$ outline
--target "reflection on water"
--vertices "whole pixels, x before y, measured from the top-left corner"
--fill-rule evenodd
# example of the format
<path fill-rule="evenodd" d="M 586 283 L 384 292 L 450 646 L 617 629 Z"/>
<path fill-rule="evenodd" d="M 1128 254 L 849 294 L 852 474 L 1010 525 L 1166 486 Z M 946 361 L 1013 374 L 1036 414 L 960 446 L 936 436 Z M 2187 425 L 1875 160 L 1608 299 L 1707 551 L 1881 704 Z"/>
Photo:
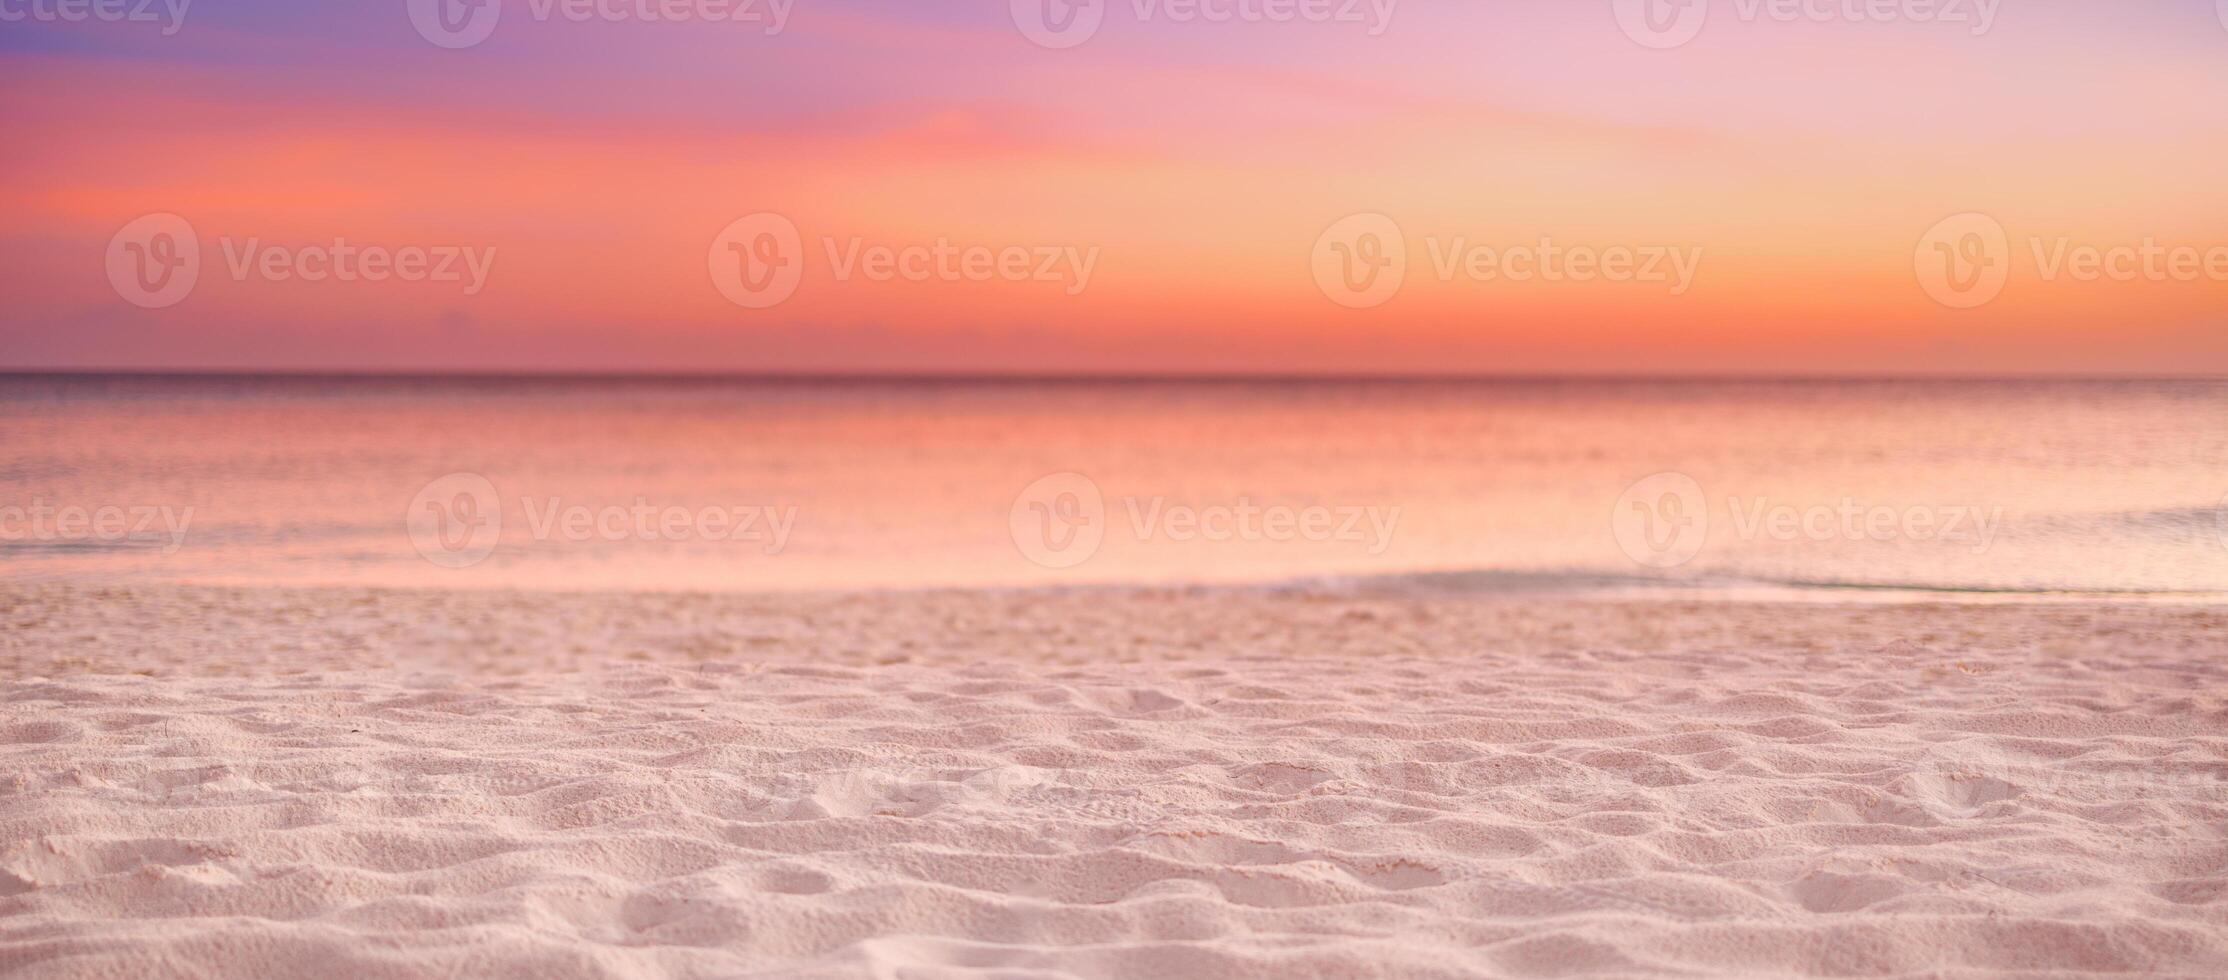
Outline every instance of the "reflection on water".
<path fill-rule="evenodd" d="M 83 579 L 375 584 L 442 587 L 765 589 L 1140 582 L 1248 582 L 1372 575 L 1434 588 L 1617 587 L 1654 583 L 1709 590 L 1772 583 L 1816 588 L 2171 591 L 2228 591 L 2228 386 L 2210 383 L 1940 382 L 921 382 L 640 379 L 400 379 L 15 376 L 0 379 L 0 575 Z"/>

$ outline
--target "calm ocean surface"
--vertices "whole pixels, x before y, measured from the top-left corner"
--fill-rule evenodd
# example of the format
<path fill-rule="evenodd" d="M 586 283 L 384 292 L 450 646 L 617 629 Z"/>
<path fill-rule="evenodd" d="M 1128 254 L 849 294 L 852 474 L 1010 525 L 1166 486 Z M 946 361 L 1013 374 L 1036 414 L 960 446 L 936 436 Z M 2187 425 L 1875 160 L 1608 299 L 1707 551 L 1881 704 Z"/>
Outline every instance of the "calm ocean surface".
<path fill-rule="evenodd" d="M 2184 596 L 2228 590 L 2228 384 L 2162 382 L 996 382 L 0 376 L 0 576 L 122 582 L 339 583 L 417 587 L 759 590 L 1127 583 L 1268 583 L 1361 577 L 1387 587 L 1429 589 L 1601 588 L 1899 595 L 1932 590 L 2024 595 L 2090 591 Z"/>

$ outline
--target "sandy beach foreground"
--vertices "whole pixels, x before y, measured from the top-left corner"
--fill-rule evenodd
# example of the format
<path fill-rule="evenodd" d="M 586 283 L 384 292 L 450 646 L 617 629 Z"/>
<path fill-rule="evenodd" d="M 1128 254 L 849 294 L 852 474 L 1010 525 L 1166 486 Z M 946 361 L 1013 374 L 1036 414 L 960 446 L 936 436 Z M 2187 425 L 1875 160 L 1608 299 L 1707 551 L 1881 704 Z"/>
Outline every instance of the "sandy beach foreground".
<path fill-rule="evenodd" d="M 932 593 L 778 598 L 16 585 L 0 592 L 0 972 L 13 976 L 1367 976 L 2228 974 L 2228 612 L 2189 605 L 1726 603 L 1189 591 Z"/>

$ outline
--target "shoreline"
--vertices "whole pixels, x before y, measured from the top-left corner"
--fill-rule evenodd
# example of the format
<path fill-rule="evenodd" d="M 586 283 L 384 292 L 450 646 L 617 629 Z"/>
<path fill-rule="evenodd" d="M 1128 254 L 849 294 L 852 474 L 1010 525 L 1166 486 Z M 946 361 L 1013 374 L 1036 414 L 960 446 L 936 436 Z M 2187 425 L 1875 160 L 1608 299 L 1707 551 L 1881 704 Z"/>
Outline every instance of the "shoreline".
<path fill-rule="evenodd" d="M 1899 597 L 1889 602 L 1821 595 L 1798 601 L 1669 595 L 1623 596 L 1461 592 L 1451 594 L 1287 587 L 1055 587 L 770 593 L 396 589 L 343 586 L 98 585 L 70 582 L 0 582 L 0 618 L 14 627 L 0 636 L 0 679 L 103 666 L 117 672 L 234 671 L 274 666 L 293 671 L 408 666 L 510 674 L 587 669 L 605 662 L 695 663 L 717 657 L 855 664 L 1009 662 L 1035 655 L 1036 644 L 1051 636 L 1074 654 L 1169 660 L 1226 655 L 1235 636 L 1252 641 L 1248 656 L 1381 658 L 1402 653 L 1457 659 L 1475 648 L 1535 655 L 1578 649 L 1607 649 L 1657 655 L 1737 647 L 1765 654 L 1871 656 L 1900 642 L 1954 656 L 2124 655 L 2128 639 L 2213 644 L 2228 662 L 2228 604 L 2064 597 L 2010 601 L 1988 596 Z M 117 635 L 134 640 L 129 650 L 114 647 Z"/>
<path fill-rule="evenodd" d="M 849 586 L 803 585 L 793 588 L 706 588 L 698 586 L 576 587 L 505 583 L 478 585 L 463 581 L 402 584 L 383 581 L 274 582 L 260 579 L 184 578 L 115 579 L 80 573 L 0 575 L 0 593 L 57 588 L 78 591 L 121 590 L 142 592 L 181 591 L 444 594 L 487 596 L 564 596 L 597 600 L 669 596 L 705 599 L 872 599 L 884 597 L 1069 595 L 1304 596 L 1335 599 L 1418 600 L 1527 600 L 1596 603 L 1859 604 L 1978 605 L 1982 604 L 2167 605 L 2228 608 L 2228 591 L 1992 587 L 1915 584 L 1735 579 L 1665 580 L 1584 572 L 1542 572 L 1459 569 L 1352 574 L 1332 573 L 1243 581 L 1171 581 L 1129 580 L 943 585 L 872 584 Z"/>

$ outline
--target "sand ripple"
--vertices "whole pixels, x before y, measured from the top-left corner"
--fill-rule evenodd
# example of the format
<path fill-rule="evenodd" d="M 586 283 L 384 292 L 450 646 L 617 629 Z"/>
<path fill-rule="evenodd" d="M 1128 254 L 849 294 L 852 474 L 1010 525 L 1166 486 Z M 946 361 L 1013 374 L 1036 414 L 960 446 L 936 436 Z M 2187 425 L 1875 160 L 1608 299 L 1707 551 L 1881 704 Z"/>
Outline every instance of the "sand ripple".
<path fill-rule="evenodd" d="M 1083 664 L 1017 655 L 965 667 L 729 658 L 498 678 L 400 668 L 261 677 L 46 676 L 0 683 L 0 972 L 13 976 L 1173 976 L 1913 975 L 2036 971 L 2228 974 L 2228 705 L 2200 664 L 2158 657 L 2137 672 L 2079 659 L 1979 657 L 1907 644 L 1866 658 L 1783 652 L 1504 652 L 1493 637 L 1387 624 L 1386 646 L 1436 644 L 1437 656 L 1248 657 L 1242 643 L 1180 661 Z"/>

